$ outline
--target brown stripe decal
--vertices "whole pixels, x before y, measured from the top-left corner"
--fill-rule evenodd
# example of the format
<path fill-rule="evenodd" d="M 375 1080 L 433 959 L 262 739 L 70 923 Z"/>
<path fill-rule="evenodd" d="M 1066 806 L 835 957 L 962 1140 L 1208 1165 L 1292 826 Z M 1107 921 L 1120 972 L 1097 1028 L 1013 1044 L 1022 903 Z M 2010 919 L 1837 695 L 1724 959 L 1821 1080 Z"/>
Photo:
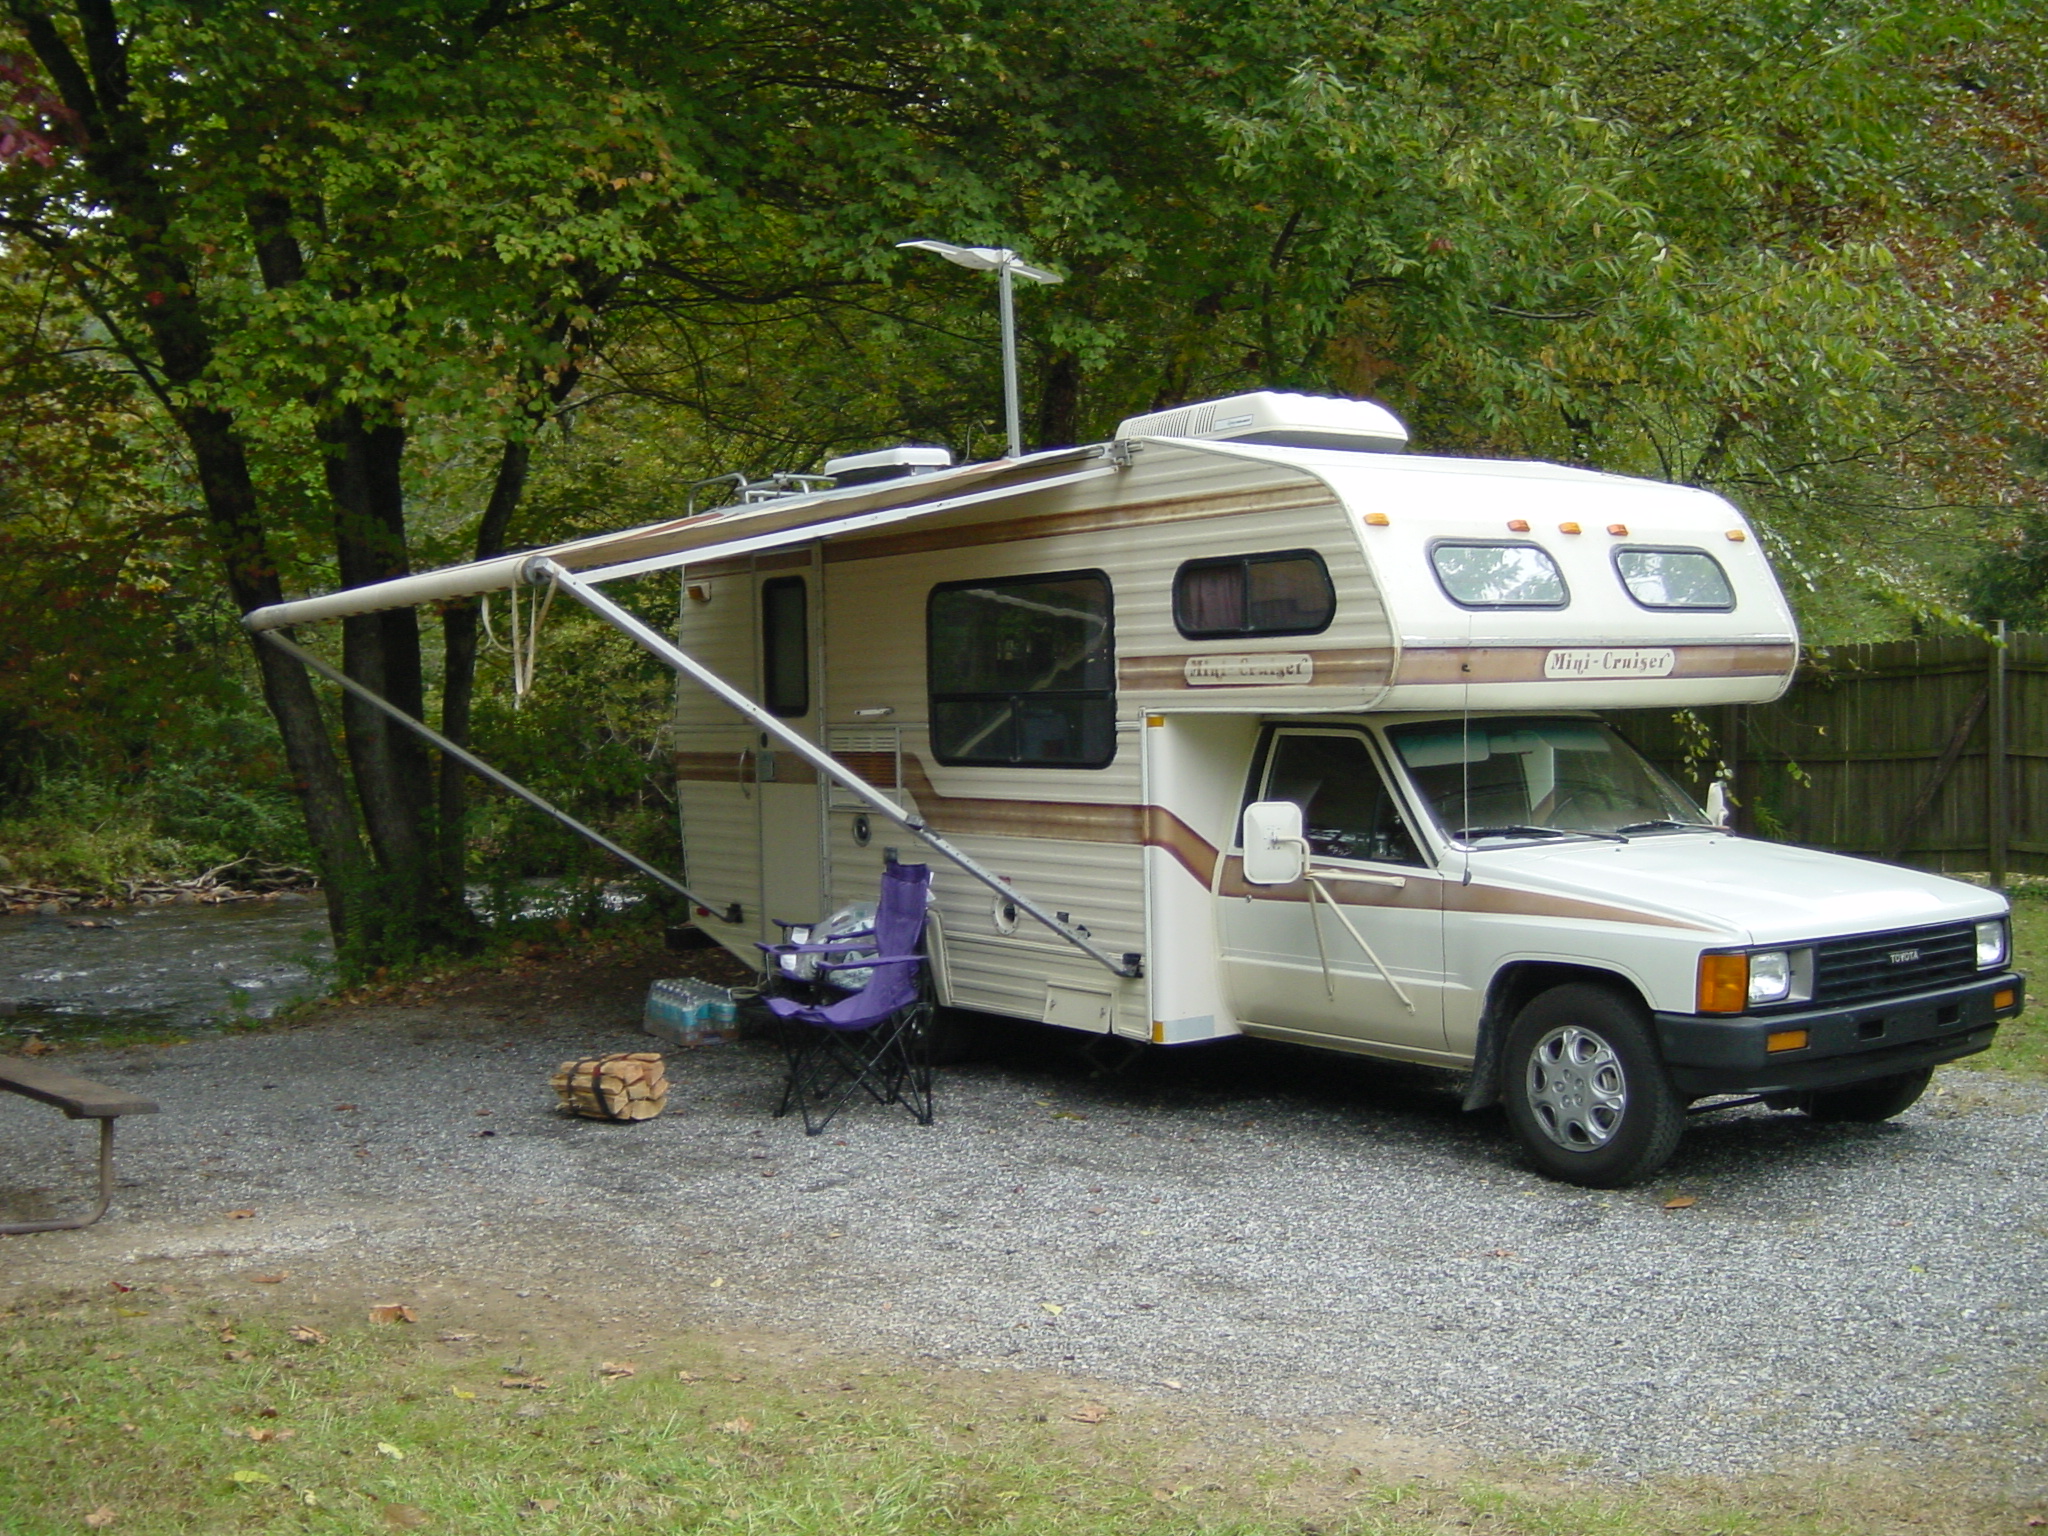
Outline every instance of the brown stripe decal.
<path fill-rule="evenodd" d="M 940 551 L 1251 513 L 1270 513 L 1327 506 L 1340 514 L 1343 508 L 1319 481 L 1198 499 L 1175 495 L 1120 506 L 972 524 L 827 543 L 824 559 L 834 562 Z"/>
<path fill-rule="evenodd" d="M 1402 652 L 1393 670 L 1392 685 L 1564 681 L 1545 678 L 1545 661 L 1552 651 L 1572 647 L 1552 646 L 1503 647 L 1409 647 Z M 1796 660 L 1796 647 L 1784 644 L 1669 645 L 1630 641 L 1624 649 L 1670 649 L 1675 655 L 1670 678 L 1699 678 L 1772 675 L 1790 672 Z"/>
<path fill-rule="evenodd" d="M 1715 931 L 1700 925 L 1637 910 L 1553 895 L 1477 883 L 1447 886 L 1446 907 L 1447 911 L 1569 919 L 1676 928 L 1704 932 Z"/>
<path fill-rule="evenodd" d="M 919 813 L 934 830 L 946 835 L 975 834 L 1150 846 L 1162 849 L 1206 887 L 1212 880 L 1218 851 L 1178 817 L 1162 807 L 950 796 L 937 792 L 920 757 L 904 754 L 904 776 Z"/>
<path fill-rule="evenodd" d="M 751 755 L 740 751 L 722 752 L 679 751 L 674 754 L 674 771 L 678 779 L 693 782 L 719 782 L 732 783 L 751 782 Z"/>
<path fill-rule="evenodd" d="M 1307 684 L 1257 682 L 1243 685 L 1192 685 L 1187 681 L 1185 669 L 1191 653 L 1176 655 L 1125 656 L 1118 659 L 1118 687 L 1135 690 L 1179 690 L 1226 695 L 1241 687 L 1309 686 L 1316 687 L 1382 688 L 1388 680 L 1395 654 L 1391 647 L 1366 648 L 1301 652 L 1283 650 L 1274 654 L 1294 655 L 1307 654 L 1312 658 L 1311 676 Z M 1229 652 L 1233 655 L 1259 653 Z"/>

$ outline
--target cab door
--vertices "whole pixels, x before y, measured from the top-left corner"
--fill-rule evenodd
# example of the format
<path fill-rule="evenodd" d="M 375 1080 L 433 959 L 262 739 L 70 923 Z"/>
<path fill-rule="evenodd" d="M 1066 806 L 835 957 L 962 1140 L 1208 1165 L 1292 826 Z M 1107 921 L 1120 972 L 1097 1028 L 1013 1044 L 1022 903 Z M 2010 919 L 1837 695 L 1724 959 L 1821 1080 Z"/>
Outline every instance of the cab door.
<path fill-rule="evenodd" d="M 1241 851 L 1225 861 L 1216 902 L 1226 982 L 1240 1023 L 1253 1033 L 1353 1049 L 1385 1048 L 1390 1054 L 1424 1056 L 1444 1053 L 1444 878 L 1428 860 L 1410 812 L 1393 789 L 1365 732 L 1356 729 L 1280 727 L 1268 732 L 1247 800 L 1289 800 L 1301 806 L 1315 889 L 1308 877 L 1286 886 L 1253 886 L 1244 880 Z"/>

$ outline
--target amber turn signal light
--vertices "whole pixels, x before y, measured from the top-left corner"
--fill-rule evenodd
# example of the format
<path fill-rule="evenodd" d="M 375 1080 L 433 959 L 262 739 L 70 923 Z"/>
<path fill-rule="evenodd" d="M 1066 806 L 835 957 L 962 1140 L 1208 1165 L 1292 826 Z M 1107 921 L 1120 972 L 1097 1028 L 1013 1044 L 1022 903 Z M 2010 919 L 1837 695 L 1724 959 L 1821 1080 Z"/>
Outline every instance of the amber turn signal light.
<path fill-rule="evenodd" d="M 1748 956 L 1744 954 L 1708 954 L 1700 957 L 1698 974 L 1697 1009 L 1703 1013 L 1741 1013 L 1746 1006 L 1748 991 Z"/>
<path fill-rule="evenodd" d="M 1766 1044 L 1767 1053 L 1776 1053 L 1806 1048 L 1809 1042 L 1809 1032 L 1803 1028 L 1772 1033 L 1767 1037 Z"/>
<path fill-rule="evenodd" d="M 2016 1001 L 2016 993 L 2011 989 L 2005 989 L 1994 994 L 1993 1003 L 1995 1010 L 2001 1010 L 2012 1007 Z"/>

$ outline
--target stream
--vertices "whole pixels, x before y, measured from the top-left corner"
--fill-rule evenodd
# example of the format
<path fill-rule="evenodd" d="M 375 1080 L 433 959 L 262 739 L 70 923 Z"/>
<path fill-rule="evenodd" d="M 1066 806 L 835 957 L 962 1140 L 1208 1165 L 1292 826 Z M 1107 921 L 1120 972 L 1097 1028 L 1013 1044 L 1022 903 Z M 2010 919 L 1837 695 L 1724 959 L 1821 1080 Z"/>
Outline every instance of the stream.
<path fill-rule="evenodd" d="M 332 952 L 323 900 L 316 894 L 292 893 L 268 900 L 212 905 L 169 905 L 0 917 L 0 1044 L 11 1035 L 84 1042 L 106 1035 L 179 1033 L 203 1030 L 240 1019 L 268 1019 L 290 1002 L 321 994 L 329 985 Z"/>

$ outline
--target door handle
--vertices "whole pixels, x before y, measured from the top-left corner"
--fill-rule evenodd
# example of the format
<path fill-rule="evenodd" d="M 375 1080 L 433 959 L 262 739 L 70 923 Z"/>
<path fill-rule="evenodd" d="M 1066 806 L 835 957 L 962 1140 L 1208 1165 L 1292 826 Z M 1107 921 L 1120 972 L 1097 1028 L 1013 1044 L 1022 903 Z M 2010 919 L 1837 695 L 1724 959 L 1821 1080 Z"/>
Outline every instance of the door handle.
<path fill-rule="evenodd" d="M 742 749 L 738 754 L 736 761 L 736 778 L 744 800 L 753 798 L 748 770 L 749 762 L 754 756 L 754 749 Z"/>

